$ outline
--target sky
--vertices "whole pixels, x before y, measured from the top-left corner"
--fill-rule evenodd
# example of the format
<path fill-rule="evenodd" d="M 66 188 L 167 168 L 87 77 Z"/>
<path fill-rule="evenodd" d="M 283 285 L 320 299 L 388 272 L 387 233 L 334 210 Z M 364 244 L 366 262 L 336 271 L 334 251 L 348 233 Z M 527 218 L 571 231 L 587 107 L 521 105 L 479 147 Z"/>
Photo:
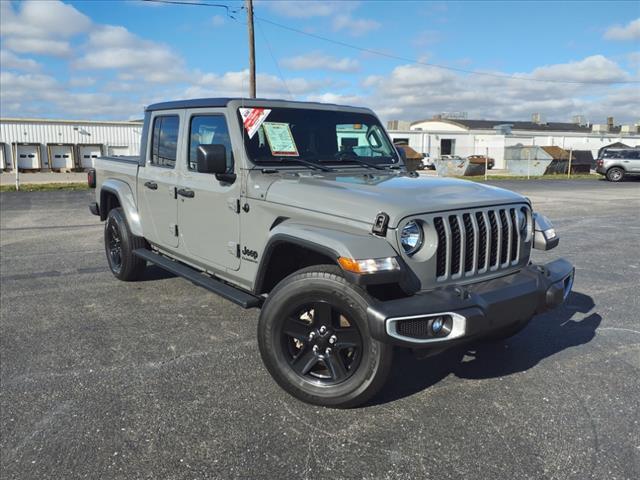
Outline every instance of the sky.
<path fill-rule="evenodd" d="M 312 1 L 254 0 L 258 97 L 319 101 L 372 107 L 383 120 L 416 120 L 447 112 L 464 112 L 473 119 L 527 120 L 536 112 L 548 121 L 570 121 L 574 115 L 584 115 L 591 123 L 604 123 L 609 115 L 619 123 L 640 122 L 640 2 L 591 1 L 541 2 Z M 183 98 L 246 96 L 248 91 L 248 44 L 244 1 L 199 0 L 229 8 L 128 1 L 0 1 L 0 115 L 6 117 L 127 120 L 142 117 L 145 104 Z"/>

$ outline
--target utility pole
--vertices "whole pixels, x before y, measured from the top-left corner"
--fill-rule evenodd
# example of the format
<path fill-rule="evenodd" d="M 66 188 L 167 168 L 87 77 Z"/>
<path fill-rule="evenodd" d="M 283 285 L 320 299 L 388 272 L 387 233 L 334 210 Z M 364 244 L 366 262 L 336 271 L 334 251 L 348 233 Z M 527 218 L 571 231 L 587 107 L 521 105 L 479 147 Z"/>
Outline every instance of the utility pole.
<path fill-rule="evenodd" d="M 256 98 L 256 81 L 255 58 L 254 24 L 253 17 L 253 0 L 246 0 L 247 14 L 249 45 L 249 68 L 250 72 L 249 95 L 250 98 Z"/>

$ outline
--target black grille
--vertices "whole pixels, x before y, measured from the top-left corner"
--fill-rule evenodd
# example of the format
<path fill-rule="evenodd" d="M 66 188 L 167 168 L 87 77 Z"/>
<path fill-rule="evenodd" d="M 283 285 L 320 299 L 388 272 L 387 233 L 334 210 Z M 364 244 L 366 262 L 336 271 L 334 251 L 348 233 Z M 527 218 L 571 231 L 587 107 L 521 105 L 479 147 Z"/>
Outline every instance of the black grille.
<path fill-rule="evenodd" d="M 466 212 L 463 216 L 463 220 L 465 232 L 465 265 L 464 270 L 465 272 L 472 271 L 473 267 L 474 244 L 475 242 L 474 232 L 470 214 Z"/>
<path fill-rule="evenodd" d="M 433 220 L 438 237 L 437 258 L 437 277 L 445 276 L 446 264 L 446 239 L 445 230 L 442 218 L 438 217 Z"/>
<path fill-rule="evenodd" d="M 500 214 L 502 236 L 501 237 L 501 256 L 500 263 L 503 264 L 507 262 L 508 256 L 509 234 L 509 227 L 507 223 L 507 219 L 506 215 L 505 210 L 499 210 L 499 216 Z"/>
<path fill-rule="evenodd" d="M 486 268 L 486 240 L 487 230 L 484 217 L 482 212 L 476 212 L 476 219 L 478 224 L 479 234 L 478 257 L 478 268 L 481 269 Z"/>
<path fill-rule="evenodd" d="M 491 211 L 488 213 L 491 230 L 491 235 L 490 258 L 490 265 L 492 266 L 496 264 L 497 262 L 498 234 L 498 230 L 495 212 Z"/>
<path fill-rule="evenodd" d="M 430 337 L 429 324 L 429 318 L 417 318 L 419 319 L 414 319 L 398 321 L 397 324 L 396 330 L 399 335 L 418 339 Z"/>
<path fill-rule="evenodd" d="M 522 239 L 517 227 L 516 206 L 495 210 L 487 209 L 433 217 L 433 222 L 438 238 L 436 269 L 437 277 L 439 281 L 478 274 L 482 274 L 489 270 L 503 269 L 517 264 L 520 258 L 520 251 Z"/>
<path fill-rule="evenodd" d="M 458 273 L 460 269 L 460 259 L 461 237 L 460 229 L 458 223 L 457 216 L 451 215 L 453 216 L 449 216 L 449 224 L 451 229 L 452 241 L 451 266 L 451 273 L 454 274 Z"/>
<path fill-rule="evenodd" d="M 519 237 L 518 230 L 519 227 L 516 218 L 515 209 L 510 209 L 510 218 L 512 226 L 512 230 L 513 234 L 511 237 L 511 253 L 510 260 L 513 261 L 517 259 L 518 253 L 518 241 Z"/>

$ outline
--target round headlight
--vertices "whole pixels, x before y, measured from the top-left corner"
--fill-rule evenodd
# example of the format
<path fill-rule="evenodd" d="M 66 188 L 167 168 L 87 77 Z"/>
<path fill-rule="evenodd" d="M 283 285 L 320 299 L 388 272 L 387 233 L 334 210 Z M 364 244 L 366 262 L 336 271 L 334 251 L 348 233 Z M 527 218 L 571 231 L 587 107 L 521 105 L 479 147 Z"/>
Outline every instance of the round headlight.
<path fill-rule="evenodd" d="M 401 244 L 406 254 L 411 255 L 418 251 L 421 247 L 423 243 L 423 231 L 419 224 L 415 221 L 410 221 L 401 229 L 400 240 Z"/>
<path fill-rule="evenodd" d="M 524 230 L 526 226 L 526 214 L 521 210 L 516 210 L 516 220 L 518 227 L 520 231 Z"/>

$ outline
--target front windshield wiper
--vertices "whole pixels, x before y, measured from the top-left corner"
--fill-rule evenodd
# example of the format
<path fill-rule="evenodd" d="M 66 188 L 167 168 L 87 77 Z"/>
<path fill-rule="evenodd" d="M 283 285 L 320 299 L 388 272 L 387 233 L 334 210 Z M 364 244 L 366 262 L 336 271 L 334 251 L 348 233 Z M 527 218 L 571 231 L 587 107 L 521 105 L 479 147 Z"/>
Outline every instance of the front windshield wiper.
<path fill-rule="evenodd" d="M 263 162 L 280 162 L 278 163 L 293 162 L 300 163 L 309 167 L 326 172 L 330 172 L 335 171 L 335 169 L 321 165 L 315 162 L 309 161 L 301 158 L 295 157 L 284 157 L 267 157 L 257 158 L 256 161 Z"/>
<path fill-rule="evenodd" d="M 371 168 L 379 170 L 385 170 L 387 167 L 375 164 L 374 164 L 361 160 L 355 153 L 349 152 L 339 152 L 334 155 L 334 159 L 341 161 L 347 160 L 368 167 L 366 168 Z M 320 160 L 323 161 L 331 161 L 329 160 Z"/>

